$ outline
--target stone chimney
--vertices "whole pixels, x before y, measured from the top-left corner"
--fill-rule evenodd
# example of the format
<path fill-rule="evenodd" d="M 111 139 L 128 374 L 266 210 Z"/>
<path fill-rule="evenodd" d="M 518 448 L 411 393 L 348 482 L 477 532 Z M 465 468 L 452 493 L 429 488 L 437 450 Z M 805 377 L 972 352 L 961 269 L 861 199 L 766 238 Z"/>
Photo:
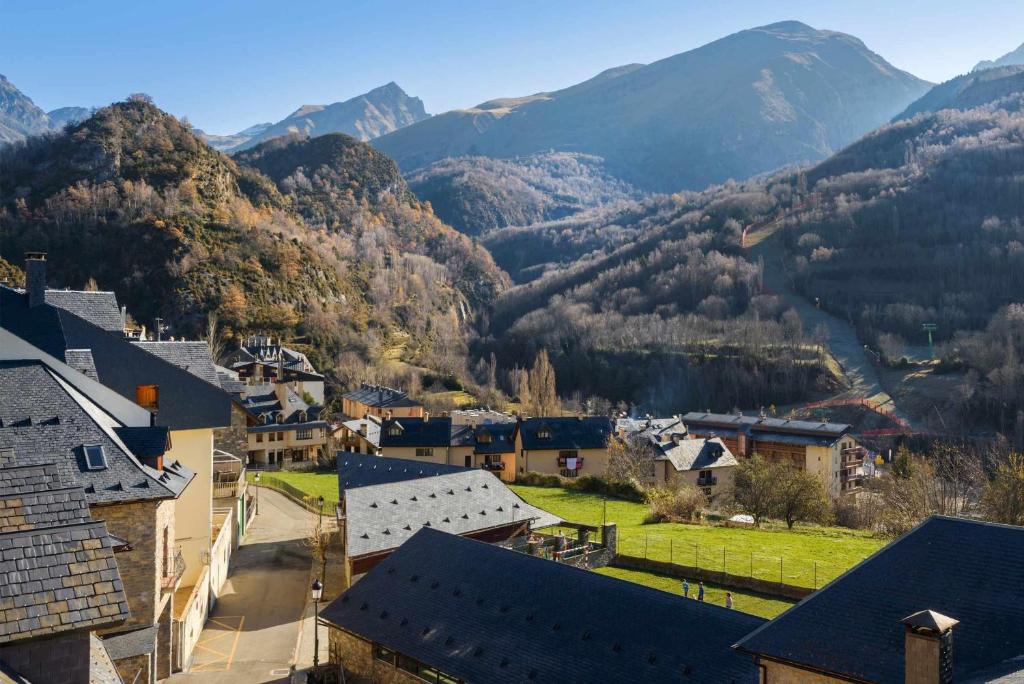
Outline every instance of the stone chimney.
<path fill-rule="evenodd" d="M 27 252 L 25 255 L 26 289 L 28 296 L 29 307 L 36 307 L 45 303 L 46 281 L 46 252 Z"/>
<path fill-rule="evenodd" d="M 953 681 L 952 630 L 959 621 L 930 610 L 922 610 L 901 620 L 905 628 L 905 684 L 949 684 Z"/>

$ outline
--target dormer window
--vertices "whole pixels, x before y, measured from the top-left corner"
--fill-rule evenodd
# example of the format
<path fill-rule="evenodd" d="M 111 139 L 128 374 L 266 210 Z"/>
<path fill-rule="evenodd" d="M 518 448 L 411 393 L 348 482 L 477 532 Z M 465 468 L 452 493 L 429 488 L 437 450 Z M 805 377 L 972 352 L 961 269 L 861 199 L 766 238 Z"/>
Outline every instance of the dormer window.
<path fill-rule="evenodd" d="M 388 434 L 393 437 L 401 436 L 402 432 L 402 428 L 399 423 L 395 423 L 390 426 L 388 430 Z"/>
<path fill-rule="evenodd" d="M 84 453 L 86 468 L 91 471 L 103 470 L 107 468 L 107 464 L 104 450 L 102 445 L 85 445 L 82 447 Z"/>
<path fill-rule="evenodd" d="M 283 413 L 277 413 L 275 416 L 275 422 L 278 424 L 282 424 L 284 420 L 284 418 Z"/>
<path fill-rule="evenodd" d="M 551 439 L 551 430 L 549 426 L 544 425 L 539 428 L 536 436 L 540 439 Z"/>
<path fill-rule="evenodd" d="M 303 411 L 302 410 L 299 414 L 299 421 L 302 422 L 307 422 L 308 419 L 307 412 Z"/>
<path fill-rule="evenodd" d="M 156 411 L 159 406 L 159 390 L 158 385 L 136 385 L 136 404 L 151 411 Z"/>
<path fill-rule="evenodd" d="M 479 443 L 488 444 L 492 442 L 492 436 L 490 432 L 486 431 L 483 431 L 478 434 L 477 440 Z"/>

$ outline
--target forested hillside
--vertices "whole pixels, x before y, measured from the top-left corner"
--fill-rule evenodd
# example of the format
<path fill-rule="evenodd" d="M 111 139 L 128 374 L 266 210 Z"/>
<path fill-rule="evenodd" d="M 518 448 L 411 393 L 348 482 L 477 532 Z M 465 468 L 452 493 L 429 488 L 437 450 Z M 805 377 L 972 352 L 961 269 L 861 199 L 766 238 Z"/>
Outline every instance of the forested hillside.
<path fill-rule="evenodd" d="M 1024 90 L 1024 65 L 984 69 L 957 77 L 934 87 L 921 98 L 909 106 L 896 120 L 907 119 L 921 113 L 936 112 L 945 109 L 971 109 L 1014 94 Z"/>
<path fill-rule="evenodd" d="M 562 218 L 590 208 L 626 199 L 637 199 L 641 194 L 628 184 L 611 176 L 604 168 L 603 160 L 596 156 L 574 153 L 551 152 L 507 160 L 484 157 L 465 157 L 445 159 L 409 175 L 409 186 L 421 200 L 431 202 L 434 212 L 447 223 L 468 235 L 476 235 L 491 229 L 530 224 Z"/>
<path fill-rule="evenodd" d="M 197 335 L 205 329 L 208 313 L 216 313 L 227 336 L 261 330 L 306 343 L 318 366 L 365 375 L 360 367 L 380 361 L 395 334 L 407 334 L 406 359 L 445 372 L 460 372 L 465 364 L 465 336 L 476 311 L 472 303 L 501 290 L 504 281 L 485 252 L 426 212 L 410 196 L 391 165 L 364 144 L 344 140 L 340 156 L 310 152 L 305 164 L 280 179 L 283 194 L 270 178 L 209 148 L 186 127 L 141 97 L 97 111 L 94 116 L 61 132 L 31 139 L 0 150 L 0 252 L 9 259 L 31 249 L 49 252 L 51 284 L 83 288 L 88 282 L 114 291 L 140 321 L 149 324 L 159 315 L 171 324 L 171 334 Z M 317 197 L 340 198 L 318 214 Z M 395 193 L 377 192 L 395 181 Z M 272 168 L 281 172 L 297 157 Z M 458 288 L 460 278 L 469 285 L 465 293 Z"/>

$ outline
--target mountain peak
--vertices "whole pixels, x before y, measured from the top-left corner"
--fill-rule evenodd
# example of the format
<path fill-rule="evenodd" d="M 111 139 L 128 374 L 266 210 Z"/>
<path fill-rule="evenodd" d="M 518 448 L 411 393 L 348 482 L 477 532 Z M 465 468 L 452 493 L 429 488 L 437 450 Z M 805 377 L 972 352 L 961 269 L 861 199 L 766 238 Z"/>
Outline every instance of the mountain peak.
<path fill-rule="evenodd" d="M 777 33 L 808 34 L 818 34 L 820 31 L 802 22 L 795 20 L 785 20 L 750 29 L 754 31 L 772 32 Z"/>

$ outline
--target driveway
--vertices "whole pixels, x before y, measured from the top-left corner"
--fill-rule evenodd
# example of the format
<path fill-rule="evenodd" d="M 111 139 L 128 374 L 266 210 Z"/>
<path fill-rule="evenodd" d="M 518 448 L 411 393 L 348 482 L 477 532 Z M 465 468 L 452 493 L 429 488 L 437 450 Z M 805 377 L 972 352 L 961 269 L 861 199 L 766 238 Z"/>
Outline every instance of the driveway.
<path fill-rule="evenodd" d="M 242 544 L 233 557 L 231 574 L 199 640 L 189 672 L 176 674 L 168 680 L 173 683 L 198 682 L 217 684 L 240 684 L 289 681 L 289 670 L 294 661 L 301 621 L 308 593 L 312 558 L 304 540 L 310 530 L 312 515 L 277 492 L 263 488 L 259 492 L 259 511 Z"/>

